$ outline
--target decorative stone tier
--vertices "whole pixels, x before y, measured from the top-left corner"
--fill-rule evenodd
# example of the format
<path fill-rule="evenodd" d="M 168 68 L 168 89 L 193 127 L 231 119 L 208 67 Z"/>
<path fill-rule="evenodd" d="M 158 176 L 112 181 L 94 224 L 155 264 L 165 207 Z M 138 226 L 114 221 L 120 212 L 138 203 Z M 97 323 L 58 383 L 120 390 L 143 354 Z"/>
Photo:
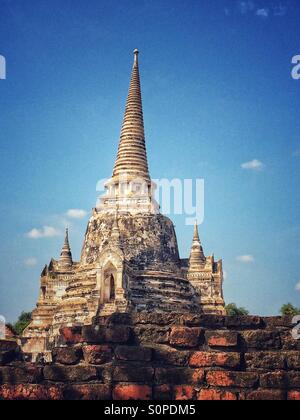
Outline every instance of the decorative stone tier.
<path fill-rule="evenodd" d="M 53 362 L 46 363 L 41 359 L 35 364 L 27 362 L 27 355 L 21 352 L 15 341 L 0 341 L 0 399 L 57 400 L 61 399 L 112 400 L 276 400 L 300 400 L 300 340 L 293 339 L 292 332 L 293 325 L 290 318 L 231 317 L 172 313 L 166 314 L 133 313 L 133 314 L 116 314 L 109 317 L 96 317 L 92 325 L 81 327 L 62 328 L 55 348 L 52 352 Z"/>
<path fill-rule="evenodd" d="M 174 312 L 174 306 L 180 308 L 181 312 L 195 312 L 199 313 L 200 309 L 194 293 L 189 282 L 186 279 L 175 277 L 173 273 L 159 272 L 152 272 L 148 271 L 136 276 L 135 278 L 130 281 L 130 299 L 134 308 L 141 311 L 170 312 Z"/>
<path fill-rule="evenodd" d="M 132 266 L 137 269 L 152 269 L 165 271 L 176 268 L 180 269 L 180 262 L 176 235 L 172 221 L 163 215 L 144 214 L 133 216 L 129 214 L 118 213 L 118 226 L 120 234 L 120 243 L 124 253 L 125 260 Z M 81 256 L 81 265 L 88 265 L 97 263 L 100 254 L 103 249 L 109 242 L 112 229 L 115 220 L 114 215 L 110 215 L 94 212 L 89 222 L 86 233 Z"/>

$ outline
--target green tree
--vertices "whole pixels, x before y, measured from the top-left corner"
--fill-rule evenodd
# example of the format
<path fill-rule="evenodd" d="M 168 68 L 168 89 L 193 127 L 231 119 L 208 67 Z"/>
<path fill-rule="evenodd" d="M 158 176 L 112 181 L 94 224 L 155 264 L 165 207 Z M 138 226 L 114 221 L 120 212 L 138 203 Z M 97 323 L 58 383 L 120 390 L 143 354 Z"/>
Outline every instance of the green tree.
<path fill-rule="evenodd" d="M 25 312 L 23 311 L 19 317 L 17 322 L 13 325 L 13 328 L 17 335 L 21 335 L 26 327 L 28 326 L 32 319 L 32 315 L 31 312 Z"/>
<path fill-rule="evenodd" d="M 295 306 L 290 303 L 286 303 L 288 304 L 285 304 L 281 307 L 280 312 L 282 316 L 291 316 L 300 315 L 300 308 L 295 307 Z"/>
<path fill-rule="evenodd" d="M 231 303 L 227 305 L 225 309 L 228 316 L 244 316 L 249 315 L 249 311 L 242 307 L 236 307 L 238 306 L 234 303 Z"/>

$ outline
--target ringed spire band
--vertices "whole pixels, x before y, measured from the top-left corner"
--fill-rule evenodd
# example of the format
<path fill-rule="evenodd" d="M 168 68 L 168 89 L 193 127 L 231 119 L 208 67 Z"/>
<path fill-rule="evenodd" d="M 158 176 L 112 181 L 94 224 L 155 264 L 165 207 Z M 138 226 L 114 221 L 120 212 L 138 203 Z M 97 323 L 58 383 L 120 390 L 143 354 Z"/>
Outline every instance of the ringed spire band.
<path fill-rule="evenodd" d="M 143 179 L 150 180 L 147 158 L 145 139 L 142 102 L 140 80 L 138 58 L 139 52 L 136 48 L 134 51 L 134 60 L 130 84 L 121 131 L 118 152 L 113 172 L 113 178 L 123 175 L 139 177 Z"/>

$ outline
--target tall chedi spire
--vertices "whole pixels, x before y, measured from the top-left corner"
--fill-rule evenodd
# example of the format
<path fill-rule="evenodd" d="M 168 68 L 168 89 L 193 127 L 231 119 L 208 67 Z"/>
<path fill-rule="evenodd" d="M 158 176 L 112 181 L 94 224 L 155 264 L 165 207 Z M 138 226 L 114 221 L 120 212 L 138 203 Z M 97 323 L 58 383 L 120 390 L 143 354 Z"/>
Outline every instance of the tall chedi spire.
<path fill-rule="evenodd" d="M 72 259 L 72 255 L 69 243 L 68 230 L 68 228 L 66 228 L 64 244 L 60 255 L 59 263 L 59 267 L 62 269 L 67 269 L 71 267 L 73 263 Z"/>
<path fill-rule="evenodd" d="M 198 227 L 197 221 L 195 222 L 193 240 L 191 250 L 189 262 L 189 271 L 199 271 L 200 268 L 205 264 L 206 260 L 201 243 L 199 236 Z"/>
<path fill-rule="evenodd" d="M 97 211 L 115 213 L 116 209 L 121 212 L 128 212 L 132 214 L 143 213 L 159 213 L 159 207 L 152 196 L 156 185 L 150 179 L 148 166 L 145 139 L 143 115 L 141 91 L 138 59 L 139 51 L 135 48 L 133 66 L 121 132 L 117 156 L 114 167 L 112 178 L 104 185 L 107 190 L 107 194 L 100 199 L 100 203 L 97 207 Z"/>
<path fill-rule="evenodd" d="M 150 180 L 148 168 L 145 140 L 143 114 L 141 93 L 138 58 L 139 52 L 136 48 L 134 51 L 134 60 L 133 67 L 129 89 L 124 117 L 121 132 L 117 157 L 114 168 L 113 177 L 125 174 L 130 176 L 131 175 L 143 178 Z"/>

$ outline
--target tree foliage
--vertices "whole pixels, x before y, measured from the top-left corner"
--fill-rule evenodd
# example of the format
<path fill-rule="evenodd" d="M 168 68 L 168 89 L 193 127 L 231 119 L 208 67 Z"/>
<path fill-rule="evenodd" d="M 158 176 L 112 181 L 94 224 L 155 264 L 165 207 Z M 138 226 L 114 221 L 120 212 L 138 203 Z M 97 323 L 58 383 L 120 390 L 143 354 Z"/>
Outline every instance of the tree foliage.
<path fill-rule="evenodd" d="M 32 315 L 31 312 L 25 312 L 23 311 L 19 317 L 17 321 L 13 326 L 13 330 L 15 331 L 17 335 L 21 335 L 26 327 L 28 326 L 32 319 Z"/>
<path fill-rule="evenodd" d="M 285 304 L 281 307 L 280 312 L 282 316 L 291 316 L 300 315 L 300 308 L 295 307 L 295 306 L 290 303 L 286 303 L 288 304 Z"/>
<path fill-rule="evenodd" d="M 225 309 L 228 316 L 244 316 L 249 315 L 249 311 L 246 309 L 242 307 L 236 307 L 238 306 L 234 303 L 231 303 L 227 305 Z"/>

